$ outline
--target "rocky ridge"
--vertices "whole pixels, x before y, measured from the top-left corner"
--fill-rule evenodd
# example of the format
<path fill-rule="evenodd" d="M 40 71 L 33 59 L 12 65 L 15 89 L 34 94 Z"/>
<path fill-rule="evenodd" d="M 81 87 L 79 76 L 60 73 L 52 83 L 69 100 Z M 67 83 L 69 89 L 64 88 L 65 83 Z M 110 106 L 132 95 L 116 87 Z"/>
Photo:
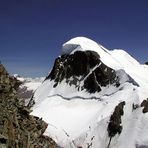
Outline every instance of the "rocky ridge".
<path fill-rule="evenodd" d="M 50 138 L 46 136 L 43 135 L 43 134 L 47 127 L 48 126 L 46 122 L 45 122 L 40 118 L 30 115 L 29 114 L 31 111 L 28 107 L 24 106 L 24 101 L 17 94 L 17 90 L 20 84 L 20 82 L 15 78 L 10 76 L 2 64 L 0 64 L 0 147 L 3 148 L 52 148 L 56 147 L 56 143 Z"/>

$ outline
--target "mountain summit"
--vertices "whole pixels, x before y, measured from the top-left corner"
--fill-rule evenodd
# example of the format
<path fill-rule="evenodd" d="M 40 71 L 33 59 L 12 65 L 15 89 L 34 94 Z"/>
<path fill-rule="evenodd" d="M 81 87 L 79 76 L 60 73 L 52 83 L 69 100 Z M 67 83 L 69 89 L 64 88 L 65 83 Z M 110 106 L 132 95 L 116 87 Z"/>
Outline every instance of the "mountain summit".
<path fill-rule="evenodd" d="M 60 147 L 69 148 L 76 148 L 80 147 L 89 148 L 135 148 L 148 147 L 148 136 L 147 138 L 148 129 L 146 124 L 148 121 L 148 78 L 148 65 L 142 65 L 126 52 L 120 49 L 108 50 L 90 39 L 83 37 L 77 37 L 63 44 L 61 56 L 56 59 L 52 70 L 40 87 L 36 91 L 29 104 L 32 108 L 33 112 L 31 114 L 42 118 L 49 124 L 44 134 L 53 138 Z"/>

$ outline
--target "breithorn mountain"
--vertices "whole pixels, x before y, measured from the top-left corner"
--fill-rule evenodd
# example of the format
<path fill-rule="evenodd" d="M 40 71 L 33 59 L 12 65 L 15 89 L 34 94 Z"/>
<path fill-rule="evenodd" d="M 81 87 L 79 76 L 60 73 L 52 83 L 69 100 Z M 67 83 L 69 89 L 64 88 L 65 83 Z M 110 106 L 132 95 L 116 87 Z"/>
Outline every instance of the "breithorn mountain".
<path fill-rule="evenodd" d="M 32 106 L 33 112 L 30 114 L 43 118 L 44 121 L 48 123 L 48 126 L 44 134 L 54 139 L 60 147 L 69 148 L 137 148 L 148 147 L 148 79 L 148 65 L 142 65 L 126 52 L 123 50 L 108 50 L 90 39 L 83 37 L 78 37 L 72 39 L 64 44 L 63 44 L 61 56 L 56 59 L 52 70 L 45 80 L 37 90 L 28 105 Z"/>

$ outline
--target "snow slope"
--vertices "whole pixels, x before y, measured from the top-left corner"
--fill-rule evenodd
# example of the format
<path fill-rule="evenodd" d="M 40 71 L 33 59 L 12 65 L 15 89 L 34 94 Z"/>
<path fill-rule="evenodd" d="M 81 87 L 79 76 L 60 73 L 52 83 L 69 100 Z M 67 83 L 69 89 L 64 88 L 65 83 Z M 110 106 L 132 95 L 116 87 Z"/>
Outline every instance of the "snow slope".
<path fill-rule="evenodd" d="M 62 55 L 65 54 L 72 54 L 77 51 L 85 51 L 90 50 L 88 51 L 93 51 L 97 52 L 100 56 L 102 62 L 108 66 L 114 69 L 120 69 L 120 66 L 112 56 L 110 56 L 110 52 L 101 45 L 100 45 L 93 41 L 87 38 L 83 37 L 78 37 L 74 38 L 64 44 L 63 43 L 62 51 Z"/>
<path fill-rule="evenodd" d="M 148 127 L 146 123 L 148 122 L 148 113 L 144 114 L 142 112 L 143 107 L 140 107 L 141 102 L 147 98 L 148 98 L 148 66 L 144 66 L 139 63 L 127 53 L 122 50 L 114 50 L 110 51 L 98 44 L 91 40 L 84 37 L 78 37 L 69 41 L 63 45 L 62 50 L 62 55 L 67 54 L 72 54 L 78 50 L 82 51 L 91 50 L 97 52 L 100 56 L 102 62 L 108 66 L 114 69 L 120 80 L 120 86 L 116 87 L 112 85 L 106 87 L 102 87 L 102 91 L 90 94 L 85 90 L 78 91 L 74 85 L 68 86 L 65 79 L 56 87 L 52 87 L 54 86 L 54 80 L 47 79 L 43 83 L 37 90 L 34 95 L 35 104 L 32 109 L 34 110 L 31 114 L 36 116 L 41 117 L 48 123 L 48 127 L 44 134 L 53 138 L 57 143 L 60 147 L 69 148 L 75 148 L 79 147 L 88 148 L 133 148 L 143 146 L 148 146 Z M 125 101 L 124 113 L 121 124 L 123 128 L 121 134 L 117 134 L 114 136 L 109 145 L 110 136 L 109 138 L 107 129 L 111 114 L 113 113 L 116 106 L 123 101 Z M 139 106 L 133 110 L 133 104 Z"/>
<path fill-rule="evenodd" d="M 29 101 L 37 88 L 41 85 L 45 78 L 46 77 L 41 77 L 37 78 L 39 77 L 33 78 L 29 78 L 29 77 L 27 78 L 21 77 L 17 74 L 14 74 L 14 77 L 18 79 L 17 80 L 21 81 L 23 83 L 19 86 L 18 93 L 25 101 L 25 104 L 28 104 Z"/>

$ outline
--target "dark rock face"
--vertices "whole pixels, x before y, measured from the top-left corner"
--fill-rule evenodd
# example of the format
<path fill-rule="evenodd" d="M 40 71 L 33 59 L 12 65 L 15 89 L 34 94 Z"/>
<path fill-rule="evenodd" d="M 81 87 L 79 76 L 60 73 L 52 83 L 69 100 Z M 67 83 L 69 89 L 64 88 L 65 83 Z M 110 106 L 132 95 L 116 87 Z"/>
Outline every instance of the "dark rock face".
<path fill-rule="evenodd" d="M 110 138 L 114 137 L 117 133 L 120 134 L 122 130 L 121 121 L 121 117 L 124 113 L 123 107 L 124 109 L 125 102 L 122 102 L 120 103 L 116 106 L 114 111 L 110 118 L 109 125 L 108 123 L 108 127 L 107 131 L 108 129 L 108 134 Z"/>
<path fill-rule="evenodd" d="M 148 98 L 147 100 L 143 100 L 142 104 L 141 102 L 141 107 L 145 107 L 143 109 L 143 113 L 147 113 L 148 111 Z"/>
<path fill-rule="evenodd" d="M 55 83 L 54 87 L 55 87 L 59 84 L 58 83 L 65 79 L 68 84 L 70 85 L 74 85 L 80 90 L 86 89 L 88 92 L 92 93 L 101 91 L 101 86 L 108 86 L 106 85 L 111 84 L 115 83 L 116 84 L 114 85 L 119 84 L 118 79 L 114 70 L 110 68 L 101 62 L 100 57 L 96 52 L 92 51 L 77 51 L 73 54 L 69 55 L 66 54 L 59 57 L 55 60 L 55 63 L 53 68 L 50 74 L 46 78 L 46 79 L 50 79 L 55 81 Z M 84 85 L 82 86 L 80 86 L 80 84 L 83 80 L 84 81 Z"/>
<path fill-rule="evenodd" d="M 30 111 L 31 112 L 29 108 L 25 106 L 24 105 L 23 99 L 22 99 L 18 96 L 16 91 L 19 86 L 19 81 L 14 78 L 10 76 L 9 75 L 3 66 L 3 65 L 0 64 L 0 113 L 0 147 L 5 148 L 52 148 L 57 147 L 55 143 L 51 138 L 43 136 L 43 134 L 47 127 L 47 123 L 45 123 L 42 119 L 29 115 Z"/>
<path fill-rule="evenodd" d="M 146 65 L 148 65 L 148 62 L 145 62 Z"/>

